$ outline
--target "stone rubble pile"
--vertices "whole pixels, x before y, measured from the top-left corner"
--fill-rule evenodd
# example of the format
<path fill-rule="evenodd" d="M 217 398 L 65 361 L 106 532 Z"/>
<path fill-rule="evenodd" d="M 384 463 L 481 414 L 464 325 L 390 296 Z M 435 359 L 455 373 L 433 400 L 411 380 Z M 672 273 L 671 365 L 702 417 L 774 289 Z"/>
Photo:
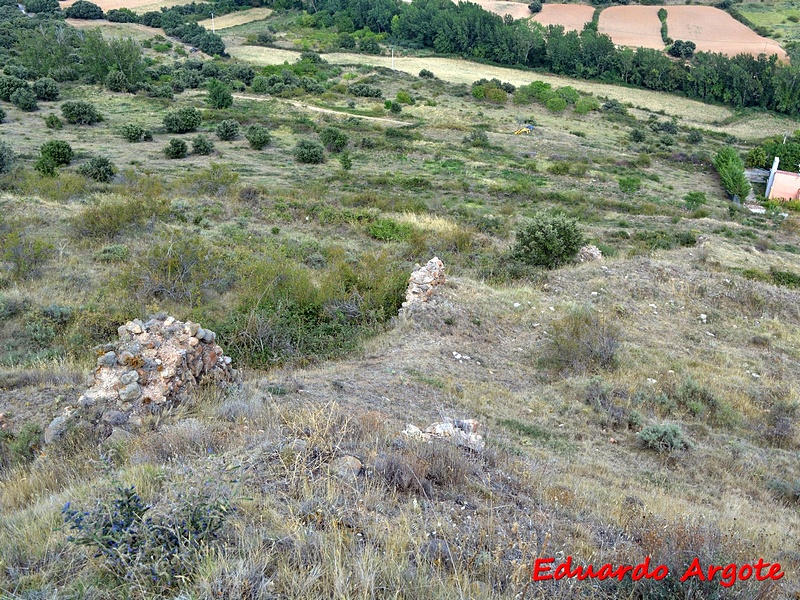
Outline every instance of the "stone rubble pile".
<path fill-rule="evenodd" d="M 482 436 L 478 433 L 479 425 L 477 421 L 472 419 L 436 422 L 421 430 L 413 424 L 407 424 L 406 428 L 401 433 L 409 438 L 430 441 L 438 439 L 451 441 L 458 445 L 469 449 L 475 452 L 483 451 L 485 443 Z"/>
<path fill-rule="evenodd" d="M 64 414 L 53 421 L 45 433 L 45 440 L 49 443 L 61 436 L 70 420 L 82 417 L 89 420 L 96 430 L 97 420 L 113 427 L 139 424 L 143 415 L 157 413 L 177 405 L 186 399 L 188 392 L 201 384 L 210 383 L 224 386 L 240 383 L 240 375 L 231 365 L 232 361 L 216 343 L 216 333 L 195 323 L 179 321 L 169 316 L 165 318 L 153 318 L 146 323 L 136 319 L 118 328 L 119 341 L 100 346 L 93 381 L 74 406 L 67 407 Z"/>
<path fill-rule="evenodd" d="M 593 245 L 587 245 L 580 248 L 577 257 L 578 262 L 588 262 L 599 261 L 603 259 L 602 253 L 600 249 Z"/>
<path fill-rule="evenodd" d="M 439 286 L 445 285 L 446 280 L 443 262 L 438 257 L 434 257 L 423 266 L 417 264 L 410 277 L 408 287 L 406 293 L 406 299 L 402 306 L 407 311 L 423 303 L 429 302 Z"/>

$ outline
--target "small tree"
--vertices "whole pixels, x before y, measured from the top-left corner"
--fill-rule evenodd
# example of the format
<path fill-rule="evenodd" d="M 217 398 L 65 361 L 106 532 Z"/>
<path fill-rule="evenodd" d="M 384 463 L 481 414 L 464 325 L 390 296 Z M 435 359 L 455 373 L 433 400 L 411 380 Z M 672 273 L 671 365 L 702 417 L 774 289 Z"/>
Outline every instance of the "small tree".
<path fill-rule="evenodd" d="M 164 149 L 164 153 L 168 159 L 180 159 L 186 157 L 188 150 L 186 142 L 181 139 L 174 138 L 170 140 L 169 144 Z"/>
<path fill-rule="evenodd" d="M 525 264 L 553 269 L 573 259 L 586 240 L 577 222 L 562 213 L 552 216 L 542 213 L 538 213 L 525 225 L 518 229 L 516 236 L 516 240 L 511 252 L 514 259 Z"/>
<path fill-rule="evenodd" d="M 269 131 L 263 125 L 253 124 L 246 129 L 245 137 L 251 147 L 256 150 L 260 150 L 271 142 L 271 137 Z"/>
<path fill-rule="evenodd" d="M 60 90 L 56 81 L 49 77 L 45 77 L 34 82 L 33 87 L 33 91 L 38 99 L 42 101 L 54 101 L 59 99 L 60 95 Z"/>
<path fill-rule="evenodd" d="M 69 164 L 74 156 L 74 153 L 70 145 L 66 142 L 62 140 L 51 140 L 44 143 L 40 148 L 40 152 L 41 156 L 49 158 L 53 160 L 57 166 L 64 166 Z"/>
<path fill-rule="evenodd" d="M 229 87 L 224 83 L 216 79 L 210 79 L 207 84 L 208 94 L 207 101 L 208 105 L 215 109 L 222 109 L 231 107 L 233 103 L 233 98 Z"/>
<path fill-rule="evenodd" d="M 196 109 L 192 107 L 187 107 L 169 113 L 164 117 L 163 122 L 165 129 L 170 133 L 181 134 L 195 131 L 200 124 L 202 120 L 200 112 Z"/>
<path fill-rule="evenodd" d="M 540 0 L 535 0 L 528 5 L 529 11 L 533 14 L 539 13 L 542 9 L 543 8 L 542 4 Z"/>
<path fill-rule="evenodd" d="M 24 79 L 9 75 L 0 76 L 0 100 L 10 102 L 12 94 L 19 89 L 28 87 L 28 83 Z"/>
<path fill-rule="evenodd" d="M 206 136 L 201 134 L 195 137 L 192 141 L 192 150 L 194 154 L 203 155 L 210 155 L 214 150 L 214 145 L 212 141 Z"/>
<path fill-rule="evenodd" d="M 95 181 L 106 183 L 111 181 L 117 171 L 115 166 L 107 157 L 95 157 L 78 168 L 78 173 Z"/>
<path fill-rule="evenodd" d="M 38 109 L 37 99 L 35 94 L 30 88 L 24 87 L 16 90 L 11 97 L 11 102 L 20 109 L 27 112 L 32 112 Z"/>
<path fill-rule="evenodd" d="M 101 8 L 97 5 L 86 0 L 79 0 L 67 8 L 64 14 L 68 18 L 91 20 L 98 20 L 104 18 L 104 14 Z"/>
<path fill-rule="evenodd" d="M 220 140 L 229 141 L 235 139 L 239 134 L 239 123 L 234 119 L 226 119 L 219 123 L 216 128 L 216 134 Z"/>
<path fill-rule="evenodd" d="M 300 139 L 295 147 L 294 154 L 295 158 L 298 162 L 306 164 L 318 164 L 324 162 L 324 150 L 321 144 L 307 139 Z"/>

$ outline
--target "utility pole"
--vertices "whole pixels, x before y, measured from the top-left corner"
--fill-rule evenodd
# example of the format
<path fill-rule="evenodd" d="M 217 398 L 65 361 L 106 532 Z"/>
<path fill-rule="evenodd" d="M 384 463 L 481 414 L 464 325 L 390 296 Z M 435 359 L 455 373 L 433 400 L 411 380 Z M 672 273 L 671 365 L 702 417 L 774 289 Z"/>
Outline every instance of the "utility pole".
<path fill-rule="evenodd" d="M 215 33 L 215 25 L 213 12 L 211 13 L 212 27 L 212 33 Z"/>
<path fill-rule="evenodd" d="M 391 69 L 394 70 L 394 47 L 392 44 L 391 49 Z"/>

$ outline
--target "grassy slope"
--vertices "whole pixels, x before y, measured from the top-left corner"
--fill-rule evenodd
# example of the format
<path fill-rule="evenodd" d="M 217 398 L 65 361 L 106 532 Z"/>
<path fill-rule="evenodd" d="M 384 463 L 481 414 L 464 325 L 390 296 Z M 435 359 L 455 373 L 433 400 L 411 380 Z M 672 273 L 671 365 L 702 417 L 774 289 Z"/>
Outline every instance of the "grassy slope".
<path fill-rule="evenodd" d="M 398 117 L 417 126 L 417 139 L 391 143 L 385 123 L 353 120 L 344 111 L 387 116 L 380 101 L 335 97 L 239 101 L 225 116 L 206 110 L 205 132 L 222 116 L 270 125 L 276 141 L 260 154 L 247 149 L 245 141 L 217 142 L 218 155 L 168 162 L 159 151 L 170 137 L 159 129 L 166 103 L 77 86 L 64 90 L 66 99 L 91 98 L 107 118 L 98 126 L 50 132 L 39 115 L 10 109 L 0 132 L 30 164 L 40 143 L 53 137 L 71 142 L 79 161 L 98 152 L 147 177 L 116 186 L 88 185 L 69 171 L 53 181 L 26 174 L 2 201 L 3 212 L 58 246 L 39 279 L 6 283 L 2 298 L 73 305 L 114 301 L 118 288 L 106 284 L 129 265 L 97 260 L 97 252 L 112 242 L 136 252 L 169 235 L 197 235 L 234 252 L 278 238 L 297 249 L 296 259 L 312 264 L 329 250 L 394 252 L 405 268 L 436 253 L 444 259 L 451 278 L 439 307 L 395 324 L 353 356 L 314 367 L 249 373 L 244 391 L 226 398 L 207 391 L 156 430 L 98 450 L 84 444 L 40 456 L 31 466 L 7 471 L 0 486 L 0 591 L 11 597 L 79 597 L 88 598 L 153 597 L 152 584 L 135 564 L 131 582 L 120 585 L 86 549 L 69 544 L 58 526 L 64 501 L 87 508 L 116 481 L 132 485 L 163 514 L 179 508 L 178 492 L 201 491 L 230 498 L 235 509 L 214 552 L 184 558 L 198 565 L 195 580 L 182 585 L 188 597 L 438 597 L 601 597 L 594 584 L 528 585 L 532 557 L 571 554 L 585 562 L 637 562 L 646 552 L 662 563 L 696 555 L 719 561 L 781 560 L 787 573 L 780 588 L 763 590 L 766 598 L 797 593 L 798 556 L 792 549 L 800 528 L 796 506 L 771 491 L 776 481 L 797 482 L 796 436 L 782 449 L 768 442 L 772 409 L 797 395 L 798 292 L 742 278 L 741 271 L 800 270 L 796 256 L 797 217 L 773 221 L 732 212 L 708 168 L 678 161 L 673 152 L 714 152 L 727 132 L 741 138 L 751 122 L 712 126 L 714 107 L 694 109 L 691 124 L 706 128 L 699 148 L 687 145 L 685 124 L 671 149 L 628 143 L 630 125 L 600 111 L 586 116 L 549 114 L 540 106 L 480 105 L 448 84 L 348 68 L 355 80 L 371 76 L 389 98 L 403 88 L 420 97 Z M 578 216 L 592 239 L 618 254 L 602 263 L 563 268 L 524 285 L 482 282 L 511 241 L 509 233 L 522 218 L 553 207 Z M 574 303 L 591 305 L 622 328 L 617 370 L 558 373 L 539 362 Z M 1 408 L 13 430 L 27 420 L 45 422 L 72 399 L 88 366 L 82 359 L 5 369 Z M 108 240 L 77 240 L 68 221 L 91 203 L 107 198 L 168 199 L 172 213 Z M 479 419 L 489 446 L 483 456 L 395 441 L 407 421 L 422 427 L 443 417 Z M 320 166 L 298 166 L 289 155 L 296 140 L 329 123 L 338 123 L 352 138 L 353 171 L 343 174 L 335 157 Z M 361 207 L 412 225 L 420 234 L 411 245 L 377 242 L 360 222 L 325 220 L 320 208 Z M 690 451 L 660 455 L 642 448 L 635 434 L 642 424 L 678 421 L 694 444 Z M 239 183 L 215 196 L 190 187 L 213 160 L 239 172 Z M 668 405 L 690 378 L 720 406 Z M 674 230 L 704 235 L 697 247 L 651 250 L 658 240 Z M 115 133 L 130 120 L 154 128 L 156 141 L 129 145 Z M 333 460 L 345 454 L 359 456 L 366 471 L 354 480 L 336 475 Z M 681 205 L 685 193 L 698 190 L 708 193 L 707 216 L 693 219 Z M 475 125 L 488 128 L 490 148 L 469 148 L 460 141 Z M 25 337 L 26 323 L 19 317 L 3 321 L 3 343 Z M 194 313 L 179 304 L 153 300 L 139 311 L 168 310 L 183 318 Z M 640 175 L 643 188 L 631 196 L 618 190 L 618 176 Z M 223 313 L 241 290 L 236 287 L 204 309 Z M 406 485 L 386 485 L 384 476 L 405 469 L 415 474 Z M 534 119 L 539 124 L 531 137 L 510 135 L 519 122 Z M 606 387 L 612 404 L 593 407 L 586 397 Z M 256 201 L 244 201 L 237 191 L 246 184 L 262 187 Z M 187 91 L 174 104 L 202 106 L 202 94 Z M 442 62 L 425 64 L 443 78 L 460 76 Z M 341 117 L 301 108 L 305 101 L 343 112 Z M 738 583 L 726 596 L 754 597 L 755 591 Z M 652 110 L 672 111 L 673 98 L 659 97 Z M 430 539 L 449 541 L 451 553 L 443 554 Z M 652 166 L 633 164 L 649 148 Z M 651 111 L 632 109 L 642 127 Z M 360 138 L 374 139 L 377 148 L 361 149 Z M 631 101 L 647 108 L 650 93 Z M 617 417 L 639 413 L 638 425 Z"/>

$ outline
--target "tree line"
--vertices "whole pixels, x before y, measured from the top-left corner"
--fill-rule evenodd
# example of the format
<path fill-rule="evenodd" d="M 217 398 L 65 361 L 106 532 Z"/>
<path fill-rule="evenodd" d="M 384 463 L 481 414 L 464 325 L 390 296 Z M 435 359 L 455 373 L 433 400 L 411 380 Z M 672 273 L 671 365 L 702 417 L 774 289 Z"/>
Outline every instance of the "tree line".
<path fill-rule="evenodd" d="M 458 55 L 508 66 L 521 66 L 574 77 L 627 84 L 658 91 L 676 92 L 701 101 L 726 103 L 738 108 L 755 107 L 768 109 L 794 116 L 800 115 L 800 70 L 798 66 L 779 62 L 776 56 L 740 54 L 732 57 L 717 53 L 696 52 L 689 60 L 677 60 L 658 50 L 643 48 L 617 48 L 609 36 L 597 32 L 595 23 L 588 23 L 583 31 L 566 31 L 562 25 L 544 27 L 537 23 L 497 16 L 470 2 L 456 4 L 448 0 L 413 0 L 410 4 L 394 0 L 303 0 L 306 11 L 326 15 L 319 23 L 334 22 L 345 16 L 351 20 L 356 28 L 367 28 L 376 33 L 383 33 L 391 43 L 418 48 L 432 48 L 438 53 Z"/>

